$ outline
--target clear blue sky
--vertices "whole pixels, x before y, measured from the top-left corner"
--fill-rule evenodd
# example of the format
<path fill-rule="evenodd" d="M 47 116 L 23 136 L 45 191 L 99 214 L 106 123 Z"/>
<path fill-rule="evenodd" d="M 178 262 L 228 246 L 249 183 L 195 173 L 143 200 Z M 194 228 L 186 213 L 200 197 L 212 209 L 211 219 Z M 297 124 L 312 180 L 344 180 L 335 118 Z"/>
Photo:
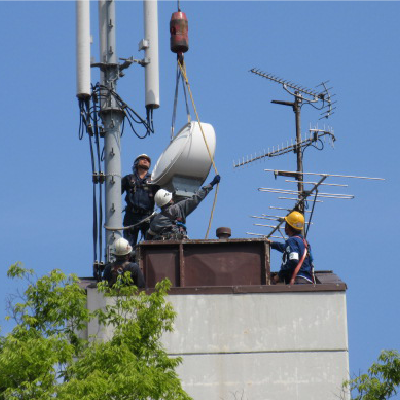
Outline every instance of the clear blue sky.
<path fill-rule="evenodd" d="M 294 137 L 294 116 L 290 109 L 270 104 L 271 99 L 291 100 L 281 87 L 247 72 L 254 66 L 311 88 L 328 78 L 337 94 L 338 108 L 329 122 L 337 138 L 335 151 L 328 146 L 322 153 L 310 148 L 305 154 L 305 171 L 387 178 L 385 182 L 349 181 L 347 192 L 357 196 L 354 200 L 328 200 L 318 205 L 309 238 L 313 246 L 317 269 L 335 271 L 348 286 L 347 298 L 351 373 L 363 372 L 383 349 L 400 349 L 398 234 L 399 169 L 398 164 L 398 98 L 400 91 L 399 2 L 181 2 L 181 6 L 189 18 L 190 50 L 186 57 L 188 74 L 201 120 L 213 124 L 217 134 L 216 164 L 222 178 L 213 227 L 230 226 L 235 237 L 246 237 L 246 231 L 263 232 L 248 216 L 268 213 L 268 205 L 278 205 L 276 196 L 256 191 L 261 186 L 285 187 L 283 181 L 276 181 L 263 168 L 295 169 L 295 157 L 289 155 L 237 170 L 232 169 L 232 160 L 275 145 Z M 43 274 L 56 267 L 83 276 L 91 274 L 92 252 L 92 191 L 88 140 L 78 141 L 78 108 L 75 94 L 75 2 L 1 2 L 0 6 L 1 54 L 1 178 L 1 298 L 19 286 L 6 280 L 6 269 L 17 260 Z M 161 1 L 159 5 L 161 108 L 154 114 L 156 134 L 141 142 L 127 128 L 123 138 L 123 174 L 129 173 L 134 156 L 144 152 L 157 159 L 169 141 L 175 78 L 175 56 L 169 51 L 169 19 L 177 3 Z M 141 2 L 117 2 L 117 53 L 119 57 L 142 57 L 136 46 L 143 36 Z M 119 82 L 118 92 L 132 108 L 144 115 L 143 68 L 134 65 Z M 191 238 L 204 238 L 212 203 L 211 195 L 188 220 Z M 97 3 L 92 2 L 92 53 L 98 60 L 97 21 Z M 304 106 L 302 117 L 302 133 L 318 120 L 318 113 Z M 183 125 L 185 116 L 181 101 L 178 125 Z M 280 267 L 279 255 L 273 254 L 273 269 Z M 6 314 L 2 302 L 0 322 Z M 98 73 L 93 71 L 93 83 L 98 81 Z M 5 323 L 3 333 L 11 328 Z"/>

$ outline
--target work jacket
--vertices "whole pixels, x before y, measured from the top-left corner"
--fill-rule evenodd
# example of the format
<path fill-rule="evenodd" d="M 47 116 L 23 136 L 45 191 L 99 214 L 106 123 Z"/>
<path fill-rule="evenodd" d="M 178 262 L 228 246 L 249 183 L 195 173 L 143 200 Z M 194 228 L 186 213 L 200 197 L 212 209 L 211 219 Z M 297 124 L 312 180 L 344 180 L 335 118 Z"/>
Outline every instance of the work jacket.
<path fill-rule="evenodd" d="M 154 217 L 150 224 L 150 227 L 146 235 L 146 240 L 177 239 L 181 239 L 186 236 L 186 228 L 184 224 L 186 223 L 186 217 L 196 209 L 198 205 L 207 195 L 211 191 L 213 187 L 212 185 L 207 185 L 199 190 L 191 197 L 180 201 L 175 204 L 167 205 L 161 208 L 161 212 Z"/>
<path fill-rule="evenodd" d="M 285 243 L 273 242 L 271 244 L 271 248 L 277 250 L 283 254 L 281 268 L 278 273 L 280 280 L 288 284 L 292 277 L 293 273 L 303 256 L 305 249 L 302 234 L 298 234 L 288 238 Z M 313 279 L 312 274 L 312 264 L 313 260 L 311 252 L 311 248 L 308 243 L 307 254 L 297 276 L 303 278 L 312 283 Z"/>
<path fill-rule="evenodd" d="M 151 183 L 151 176 L 148 172 L 142 180 L 138 175 L 136 168 L 134 173 L 124 177 L 121 182 L 121 194 L 126 193 L 125 200 L 127 205 L 126 208 L 126 213 L 149 214 L 154 210 L 154 196 L 159 188 L 158 186 Z"/>
<path fill-rule="evenodd" d="M 104 279 L 108 281 L 110 287 L 114 285 L 117 281 L 117 277 L 124 274 L 125 272 L 129 271 L 135 286 L 139 288 L 145 288 L 145 283 L 144 279 L 143 274 L 139 266 L 135 263 L 130 262 L 124 259 L 121 260 L 117 260 L 111 263 L 107 264 L 104 271 L 104 276 L 103 274 Z"/>

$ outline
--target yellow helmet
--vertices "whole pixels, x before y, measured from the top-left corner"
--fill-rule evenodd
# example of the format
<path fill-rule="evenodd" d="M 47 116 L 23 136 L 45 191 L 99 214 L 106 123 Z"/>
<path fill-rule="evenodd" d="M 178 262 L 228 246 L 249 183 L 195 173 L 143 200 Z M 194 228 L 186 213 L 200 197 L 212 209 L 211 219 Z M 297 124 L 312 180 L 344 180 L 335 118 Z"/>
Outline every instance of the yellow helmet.
<path fill-rule="evenodd" d="M 297 230 L 302 230 L 304 226 L 304 216 L 300 213 L 296 211 L 294 211 L 284 218 L 287 223 L 293 228 Z"/>

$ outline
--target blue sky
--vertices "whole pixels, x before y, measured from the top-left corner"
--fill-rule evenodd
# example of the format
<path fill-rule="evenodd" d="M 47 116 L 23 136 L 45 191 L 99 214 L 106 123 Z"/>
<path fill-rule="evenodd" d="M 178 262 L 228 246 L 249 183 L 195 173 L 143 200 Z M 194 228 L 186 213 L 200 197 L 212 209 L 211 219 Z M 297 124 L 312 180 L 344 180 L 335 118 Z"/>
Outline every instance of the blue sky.
<path fill-rule="evenodd" d="M 398 206 L 398 105 L 400 58 L 398 42 L 400 37 L 399 2 L 184 2 L 180 5 L 189 18 L 190 49 L 186 56 L 188 75 L 201 121 L 213 124 L 217 135 L 216 165 L 222 178 L 212 231 L 221 226 L 230 226 L 234 237 L 246 237 L 246 231 L 265 233 L 249 216 L 268 213 L 268 205 L 291 205 L 277 200 L 276 195 L 258 192 L 257 187 L 286 187 L 284 180 L 276 181 L 263 168 L 295 169 L 295 156 L 287 155 L 233 171 L 232 161 L 294 138 L 294 115 L 289 108 L 269 104 L 272 99 L 292 100 L 281 87 L 247 72 L 255 67 L 312 88 L 328 78 L 338 98 L 337 111 L 328 122 L 334 129 L 337 140 L 334 150 L 328 146 L 322 152 L 312 149 L 305 150 L 304 171 L 386 178 L 385 182 L 348 181 L 350 187 L 345 191 L 356 196 L 354 200 L 327 200 L 317 206 L 309 239 L 313 246 L 317 269 L 334 271 L 348 286 L 347 298 L 351 373 L 364 371 L 383 349 L 400 349 L 398 284 L 400 277 L 397 254 Z M 1 297 L 19 287 L 5 278 L 8 266 L 18 261 L 42 274 L 55 267 L 85 277 L 91 274 L 92 252 L 92 191 L 88 139 L 78 140 L 79 117 L 75 89 L 75 2 L 4 2 L 0 4 L 2 48 L 1 120 L 2 124 L 1 165 Z M 123 136 L 122 169 L 124 174 L 129 173 L 135 155 L 145 152 L 156 160 L 169 142 L 176 67 L 175 55 L 169 51 L 169 20 L 177 2 L 161 1 L 159 5 L 160 88 L 161 106 L 154 114 L 156 133 L 146 140 L 138 140 L 127 128 Z M 142 2 L 117 2 L 117 53 L 119 57 L 142 57 L 136 46 L 143 37 Z M 118 93 L 135 110 L 144 115 L 143 68 L 133 65 L 118 85 Z M 191 238 L 204 238 L 212 204 L 211 195 L 187 221 Z M 92 55 L 98 59 L 97 20 L 97 3 L 92 2 Z M 302 133 L 318 121 L 318 112 L 304 106 L 302 114 Z M 185 123 L 184 105 L 179 103 L 178 127 Z M 280 266 L 279 255 L 272 253 L 273 270 Z M 93 70 L 92 83 L 98 82 L 98 73 Z M 0 307 L 0 322 L 7 313 Z M 11 326 L 1 322 L 5 333 Z"/>

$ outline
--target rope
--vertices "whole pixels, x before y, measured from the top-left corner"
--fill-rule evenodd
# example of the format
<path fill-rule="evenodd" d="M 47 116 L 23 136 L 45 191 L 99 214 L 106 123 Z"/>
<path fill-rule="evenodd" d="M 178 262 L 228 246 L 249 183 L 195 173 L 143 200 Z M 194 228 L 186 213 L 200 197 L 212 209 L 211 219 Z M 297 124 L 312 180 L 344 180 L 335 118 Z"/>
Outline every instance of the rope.
<path fill-rule="evenodd" d="M 150 220 L 154 216 L 158 214 L 154 211 L 152 214 L 147 217 L 146 217 L 139 222 L 135 224 L 123 227 L 111 227 L 104 225 L 104 228 L 107 230 L 112 231 L 127 230 L 140 225 Z"/>
<path fill-rule="evenodd" d="M 189 93 L 191 100 L 193 109 L 198 123 L 203 136 L 204 141 L 213 166 L 215 171 L 216 175 L 218 175 L 218 171 L 214 161 L 214 159 L 209 148 L 204 131 L 199 118 L 195 105 L 192 93 L 188 79 L 186 73 L 186 69 L 184 61 L 182 61 L 182 64 L 178 58 L 178 64 L 180 69 Z M 208 227 L 205 238 L 207 239 L 210 231 L 215 209 L 217 197 L 218 192 L 219 184 L 217 184 L 211 213 Z"/>

